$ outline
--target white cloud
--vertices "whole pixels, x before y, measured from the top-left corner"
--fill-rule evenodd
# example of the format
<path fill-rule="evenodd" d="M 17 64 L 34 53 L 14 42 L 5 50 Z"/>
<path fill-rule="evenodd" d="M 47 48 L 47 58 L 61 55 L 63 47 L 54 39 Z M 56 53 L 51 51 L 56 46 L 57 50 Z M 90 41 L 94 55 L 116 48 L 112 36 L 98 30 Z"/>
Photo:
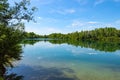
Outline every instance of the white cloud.
<path fill-rule="evenodd" d="M 38 17 L 38 19 L 42 19 L 42 17 Z"/>
<path fill-rule="evenodd" d="M 93 21 L 88 21 L 84 22 L 86 21 L 75 20 L 71 23 L 70 27 L 84 27 L 90 25 L 88 26 L 92 26 L 98 24 L 99 24 L 99 22 Z"/>
<path fill-rule="evenodd" d="M 58 10 L 53 10 L 49 11 L 52 13 L 56 13 L 64 15 L 68 14 L 72 14 L 76 12 L 76 10 L 74 9 L 60 9 Z"/>
<path fill-rule="evenodd" d="M 40 48 L 47 48 L 48 49 L 57 47 L 61 46 L 58 44 L 54 44 L 56 45 L 49 43 L 51 42 L 47 42 L 41 41 L 40 43 L 42 44 L 36 44 L 36 46 L 38 46 Z M 40 56 L 39 55 L 39 57 L 40 57 Z"/>
<path fill-rule="evenodd" d="M 98 22 L 93 21 L 89 21 L 88 24 L 97 24 Z"/>
<path fill-rule="evenodd" d="M 44 36 L 44 34 L 59 33 L 69 33 L 77 31 L 88 30 L 92 30 L 96 28 L 107 27 L 114 27 L 118 29 L 120 29 L 120 21 L 119 19 L 115 21 L 111 22 L 101 22 L 92 20 L 90 21 L 84 21 L 79 19 L 71 20 L 60 20 L 52 18 L 48 18 L 42 17 L 38 16 L 40 17 L 35 17 L 38 19 L 37 23 L 33 24 L 34 23 L 28 23 L 26 26 L 26 31 L 30 32 L 34 32 L 38 34 L 43 34 Z"/>
<path fill-rule="evenodd" d="M 91 30 L 98 27 L 100 27 L 102 26 L 97 24 L 101 24 L 100 23 L 93 21 L 85 21 L 75 20 L 68 25 L 66 27 L 70 28 L 72 31 L 72 32 L 86 30 Z"/>
<path fill-rule="evenodd" d="M 75 13 L 75 10 L 73 9 L 66 9 L 65 12 L 68 13 L 72 13 L 70 14 Z"/>
<path fill-rule="evenodd" d="M 74 30 L 72 32 L 84 30 L 92 30 L 96 28 L 100 28 L 109 27 L 114 27 L 118 29 L 120 28 L 119 26 L 120 22 L 120 21 L 114 22 L 110 22 L 106 23 L 108 22 L 104 23 L 106 22 L 91 21 L 85 21 L 75 20 L 73 21 L 68 25 L 65 27 L 72 29 L 70 30 Z M 118 23 L 119 23 L 119 24 L 118 25 Z"/>
<path fill-rule="evenodd" d="M 75 55 L 85 54 L 92 55 L 99 54 L 101 53 L 97 53 L 93 50 L 95 49 L 87 48 L 81 48 L 81 46 L 77 47 L 73 46 L 75 47 L 72 46 L 68 46 L 70 47 L 68 49 L 66 49 Z M 86 51 L 86 49 L 87 49 L 87 50 Z"/>
<path fill-rule="evenodd" d="M 84 22 L 78 21 L 72 21 L 74 22 L 70 25 L 73 27 L 79 27 L 84 25 Z"/>
<path fill-rule="evenodd" d="M 28 26 L 30 27 L 26 27 L 26 31 L 29 32 L 34 32 L 38 34 L 42 34 L 42 35 L 54 33 L 63 33 L 65 32 L 60 29 L 52 27 L 34 27 L 34 28 L 31 26 L 32 27 Z"/>
<path fill-rule="evenodd" d="M 105 0 L 96 0 L 94 4 L 95 6 L 103 3 Z"/>

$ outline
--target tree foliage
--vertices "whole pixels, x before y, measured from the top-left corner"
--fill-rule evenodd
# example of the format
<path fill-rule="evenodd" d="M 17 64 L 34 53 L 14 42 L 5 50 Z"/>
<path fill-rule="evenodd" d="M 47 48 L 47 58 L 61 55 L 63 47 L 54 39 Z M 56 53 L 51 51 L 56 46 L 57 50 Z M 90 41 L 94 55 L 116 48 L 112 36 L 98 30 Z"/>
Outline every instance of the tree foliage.
<path fill-rule="evenodd" d="M 13 65 L 12 66 L 12 61 L 19 60 L 21 59 L 21 55 L 20 55 L 22 51 L 22 49 L 20 43 L 23 39 L 24 37 L 23 33 L 24 35 L 24 23 L 22 23 L 23 20 L 27 20 L 28 21 L 33 20 L 33 13 L 35 9 L 34 7 L 29 7 L 30 2 L 27 0 L 23 0 L 19 2 L 20 3 L 15 2 L 14 6 L 10 6 L 10 2 L 9 4 L 8 0 L 0 0 L 0 79 L 6 80 L 5 79 L 5 74 L 7 65 L 8 66 L 12 67 Z M 7 76 L 7 80 L 16 80 L 15 77 L 17 78 L 16 75 L 12 75 L 11 77 L 15 78 L 13 79 L 9 78 L 9 76 Z"/>
<path fill-rule="evenodd" d="M 27 38 L 32 38 L 30 39 L 35 38 L 43 38 L 44 36 L 37 34 L 36 34 L 33 32 L 24 32 L 24 37 Z"/>
<path fill-rule="evenodd" d="M 19 2 L 20 3 L 15 2 L 14 6 L 10 6 L 10 3 L 8 3 L 8 0 L 3 0 L 1 1 L 0 2 L 0 24 L 3 24 L 8 26 L 9 24 L 11 26 L 19 24 L 22 20 L 27 20 L 28 21 L 33 20 L 33 12 L 34 12 L 36 8 L 35 7 L 29 8 L 28 7 L 30 4 L 29 0 L 23 0 Z"/>
<path fill-rule="evenodd" d="M 72 40 L 78 41 L 81 40 L 92 40 L 107 41 L 119 41 L 120 39 L 120 30 L 118 30 L 115 28 L 109 27 L 105 27 L 107 28 L 101 28 L 89 31 L 74 32 L 72 33 L 64 34 L 58 33 L 54 33 L 47 36 L 50 38 L 52 38 L 57 39 L 55 38 L 59 39 Z"/>

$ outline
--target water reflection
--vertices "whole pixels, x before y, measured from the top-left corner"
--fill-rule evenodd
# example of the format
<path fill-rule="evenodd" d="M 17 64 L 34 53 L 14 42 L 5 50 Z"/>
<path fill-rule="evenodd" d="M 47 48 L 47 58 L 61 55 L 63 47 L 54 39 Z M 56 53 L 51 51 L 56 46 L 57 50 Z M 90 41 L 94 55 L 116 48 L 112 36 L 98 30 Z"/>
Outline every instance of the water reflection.
<path fill-rule="evenodd" d="M 22 59 L 17 65 L 17 67 L 16 67 L 9 72 L 12 73 L 17 73 L 18 75 L 22 75 L 24 76 L 24 80 L 120 80 L 120 69 L 119 71 L 120 65 L 120 56 L 116 55 L 116 53 L 118 53 L 120 52 L 116 50 L 119 50 L 120 48 L 115 48 L 112 52 L 114 54 L 110 54 L 111 52 L 111 50 L 108 49 L 116 46 L 113 46 L 116 44 L 117 46 L 116 47 L 120 44 L 118 43 L 111 43 L 112 46 L 111 46 L 105 42 L 104 47 L 101 41 L 101 43 L 93 42 L 85 41 L 87 42 L 82 41 L 77 42 L 67 41 L 52 40 L 46 41 L 37 40 L 33 40 L 31 41 L 35 43 L 31 45 L 31 42 L 29 40 L 24 43 L 26 45 L 23 49 L 24 53 L 22 54 L 24 55 Z M 101 48 L 100 47 L 99 49 L 100 45 L 102 45 Z M 30 45 L 28 45 L 29 43 L 30 42 Z M 115 49 L 115 51 L 117 52 L 114 52 Z M 105 46 L 106 44 L 106 48 Z"/>
<path fill-rule="evenodd" d="M 27 45 L 25 44 L 33 45 L 41 40 L 37 40 L 31 39 L 33 40 L 26 40 L 22 41 L 22 44 Z"/>
<path fill-rule="evenodd" d="M 64 72 L 73 73 L 75 72 L 71 69 L 65 68 L 58 68 L 54 67 L 50 68 L 40 66 L 34 67 L 29 66 L 25 65 L 21 65 L 21 66 L 18 67 L 20 68 L 14 68 L 14 72 L 17 71 L 15 72 L 20 72 L 20 74 L 25 75 L 25 76 L 24 80 L 79 80 L 75 75 L 71 76 L 66 76 L 64 73 Z"/>
<path fill-rule="evenodd" d="M 20 60 L 21 60 L 21 57 L 22 49 L 20 45 L 17 45 L 9 46 L 3 49 L 4 48 L 0 47 L 0 80 L 24 80 L 22 79 L 27 80 L 85 80 L 84 74 L 81 73 L 84 73 L 87 74 L 88 68 L 85 64 L 85 66 L 84 67 L 82 61 L 86 61 L 87 64 L 89 63 L 91 62 L 95 64 L 99 63 L 103 64 L 104 62 L 104 65 L 100 65 L 101 69 L 110 69 L 115 72 L 119 76 L 118 74 L 120 70 L 118 69 L 120 68 L 119 63 L 119 57 L 111 55 L 107 56 L 107 58 L 102 56 L 97 55 L 91 56 L 85 55 L 71 56 L 73 55 L 68 53 L 70 53 L 68 49 L 65 53 L 64 47 L 60 47 L 60 45 L 58 49 L 56 45 L 53 45 L 56 47 L 52 48 L 50 45 L 51 42 L 53 44 L 63 44 L 65 43 L 72 46 L 71 47 L 76 46 L 75 48 L 78 50 L 73 51 L 71 52 L 78 53 L 80 52 L 74 52 L 76 51 L 83 50 L 79 48 L 77 49 L 76 47 L 80 46 L 81 47 L 90 48 L 101 51 L 108 52 L 115 52 L 116 50 L 120 50 L 120 43 L 116 42 L 108 42 L 90 41 L 72 41 L 54 40 L 44 40 L 44 42 L 50 43 L 48 44 L 44 46 L 42 43 L 41 46 L 43 48 L 39 48 L 40 44 L 38 45 L 39 46 L 35 45 L 36 48 L 29 48 L 35 46 L 26 46 L 26 48 L 28 48 L 24 54 L 24 55 L 28 54 L 27 56 L 24 57 L 23 62 L 24 64 L 18 66 L 20 67 L 16 68 L 15 69 L 13 62 Z M 35 39 L 37 40 L 26 40 L 21 43 L 25 45 L 28 44 L 33 45 L 43 40 Z M 13 68 L 14 66 L 14 69 L 11 71 L 7 71 L 10 69 L 8 68 Z M 91 68 L 89 67 L 92 73 L 92 69 L 94 72 L 94 68 Z M 39 56 L 40 62 L 38 59 L 34 59 Z M 61 64 L 67 65 L 67 67 L 63 67 L 63 65 Z M 24 65 L 27 64 L 28 64 L 30 62 L 31 65 Z M 50 67 L 51 62 L 52 66 L 54 67 Z M 73 62 L 75 65 L 71 65 Z M 87 53 L 86 49 L 85 52 L 83 53 Z M 97 75 L 104 73 L 102 72 Z M 45 48 L 45 46 L 46 46 L 49 48 Z M 77 70 L 78 72 L 80 74 L 77 74 Z M 108 66 L 107 63 L 110 63 Z M 62 67 L 59 67 L 60 64 Z M 35 53 L 33 52 L 31 51 L 35 51 Z M 59 53 L 61 54 L 57 54 L 57 52 Z M 44 57 L 43 59 L 40 57 Z M 30 53 L 32 54 L 29 55 L 29 53 Z M 70 66 L 74 66 L 75 67 L 72 67 Z M 87 60 L 89 62 L 87 63 Z M 54 65 L 58 65 L 58 66 L 56 66 Z M 76 64 L 78 66 L 75 66 Z M 80 66 L 81 68 L 81 69 L 79 68 Z M 67 45 L 66 48 L 68 47 Z M 71 51 L 70 47 L 69 48 Z M 111 64 L 113 63 L 114 65 Z M 90 74 L 86 75 L 87 76 Z M 43 62 L 43 66 L 42 64 Z M 53 65 L 52 63 L 54 63 Z M 92 67 L 94 67 L 93 65 Z M 85 68 L 86 66 L 87 68 Z M 113 76 L 112 78 L 114 78 Z M 98 78 L 97 80 L 99 80 Z M 56 55 L 53 55 L 54 54 Z M 90 59 L 87 59 L 88 58 Z M 86 70 L 86 73 L 85 72 Z M 23 75 L 25 76 L 22 76 Z M 79 76 L 79 79 L 78 78 Z"/>
<path fill-rule="evenodd" d="M 22 41 L 22 44 L 25 44 L 23 45 L 28 44 L 33 45 L 38 42 L 40 41 L 44 41 L 44 42 L 52 40 L 53 40 L 55 39 L 43 38 L 36 38 L 32 39 L 26 39 Z"/>
<path fill-rule="evenodd" d="M 53 44 L 62 44 L 67 43 L 68 45 L 72 45 L 78 47 L 78 46 L 87 48 L 91 48 L 96 50 L 108 52 L 114 52 L 118 50 L 120 50 L 120 42 L 110 42 L 96 41 L 75 41 L 67 40 L 69 41 L 63 40 L 45 40 L 45 43 L 47 41 Z M 35 39 L 37 40 L 31 39 L 33 40 L 26 40 L 25 39 L 24 44 L 29 44 L 33 45 L 38 42 L 43 40 Z"/>
<path fill-rule="evenodd" d="M 65 80 L 120 80 L 120 74 L 119 70 L 120 66 L 120 56 L 116 55 L 116 52 L 120 53 L 118 52 L 120 51 L 112 52 L 113 54 L 110 54 L 111 52 L 97 51 L 93 49 L 81 47 L 78 44 L 80 43 L 76 43 L 76 46 L 72 46 L 72 43 L 68 42 L 69 43 L 63 42 L 58 41 L 54 40 L 55 41 L 51 40 L 52 41 L 46 41 L 48 42 L 41 41 L 35 44 L 33 45 L 35 46 L 27 45 L 24 48 L 24 55 L 23 59 L 19 65 L 21 67 L 14 69 L 13 73 L 14 72 L 16 72 L 25 76 L 25 80 Z M 95 43 L 89 43 L 89 46 L 93 45 Z M 66 44 L 63 44 L 64 43 Z M 84 44 L 85 46 L 85 43 Z"/>
<path fill-rule="evenodd" d="M 22 52 L 21 46 L 19 45 L 12 45 L 14 46 L 5 45 L 3 50 L 2 46 L 0 49 L 0 80 L 22 80 L 23 78 L 23 76 L 20 76 L 14 73 L 8 74 L 7 75 L 8 68 L 13 68 L 14 67 L 12 63 L 15 61 L 17 61 L 21 59 L 21 56 L 20 56 Z"/>
<path fill-rule="evenodd" d="M 110 52 L 115 52 L 116 50 L 120 50 L 120 42 L 110 42 L 96 41 L 70 41 L 56 40 L 53 40 L 48 42 L 51 42 L 53 44 L 61 44 L 66 43 L 71 45 L 85 47 L 86 48 L 90 48 L 101 51 Z"/>
<path fill-rule="evenodd" d="M 14 64 L 12 64 L 16 61 L 21 60 L 22 47 L 19 45 L 15 45 L 11 46 L 8 46 L 11 48 L 6 49 L 2 49 L 1 47 L 0 52 L 0 80 L 77 80 L 77 76 L 76 78 L 75 75 L 71 77 L 72 76 L 68 77 L 64 74 L 64 71 L 68 72 L 69 74 L 69 72 L 74 73 L 72 70 L 73 69 L 63 68 L 46 68 L 41 66 L 32 68 L 33 67 L 27 66 L 21 66 L 23 67 L 18 66 L 20 67 L 19 70 L 17 70 L 16 69 L 18 68 L 14 67 Z M 26 45 L 27 44 L 33 45 L 38 42 L 42 40 L 27 40 L 23 42 L 22 43 Z M 18 74 L 19 71 L 20 70 L 21 72 L 22 70 L 22 74 Z M 14 68 L 12 69 L 13 71 L 13 72 L 9 70 L 11 69 L 9 68 Z M 26 76 L 28 77 L 23 77 Z M 25 76 L 22 76 L 23 75 Z"/>

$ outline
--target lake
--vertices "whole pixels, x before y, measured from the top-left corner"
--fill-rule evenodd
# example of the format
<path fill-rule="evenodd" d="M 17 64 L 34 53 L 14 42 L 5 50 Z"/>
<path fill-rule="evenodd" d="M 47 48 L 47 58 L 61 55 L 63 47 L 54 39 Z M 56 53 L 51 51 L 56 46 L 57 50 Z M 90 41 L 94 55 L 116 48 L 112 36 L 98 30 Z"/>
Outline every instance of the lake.
<path fill-rule="evenodd" d="M 9 72 L 8 70 L 9 74 L 12 73 L 16 73 L 17 75 L 21 75 L 23 76 L 23 80 L 120 80 L 120 44 L 116 43 L 105 43 L 99 42 L 101 43 L 95 42 L 80 42 L 76 43 L 72 42 L 68 42 L 62 41 L 64 42 L 51 40 L 49 41 L 46 40 L 42 41 L 36 41 L 38 40 L 35 41 L 25 42 L 25 44 L 22 44 L 23 46 L 22 60 L 16 61 L 14 63 L 15 67 L 11 69 L 10 67 Z"/>

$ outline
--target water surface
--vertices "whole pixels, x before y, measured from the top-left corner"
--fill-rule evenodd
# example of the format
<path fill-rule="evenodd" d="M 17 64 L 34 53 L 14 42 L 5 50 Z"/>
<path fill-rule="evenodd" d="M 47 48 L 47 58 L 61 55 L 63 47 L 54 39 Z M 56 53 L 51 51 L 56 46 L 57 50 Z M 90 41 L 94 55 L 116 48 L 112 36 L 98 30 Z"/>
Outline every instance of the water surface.
<path fill-rule="evenodd" d="M 119 44 L 117 44 L 118 47 L 116 48 L 112 45 L 107 45 L 101 46 L 97 44 L 97 48 L 93 47 L 92 45 L 94 42 L 88 45 L 89 44 L 85 44 L 81 46 L 76 44 L 76 45 L 69 44 L 64 42 L 63 43 L 51 41 L 37 41 L 39 42 L 34 42 L 31 44 L 27 44 L 23 45 L 23 49 L 22 60 L 18 61 L 14 63 L 15 67 L 15 68 L 9 70 L 10 73 L 16 73 L 19 75 L 20 75 L 24 76 L 23 80 L 120 80 L 120 53 Z M 112 47 L 112 46 L 115 48 L 114 50 Z M 96 46 L 95 44 L 94 46 Z M 86 46 L 87 45 L 89 46 Z"/>

